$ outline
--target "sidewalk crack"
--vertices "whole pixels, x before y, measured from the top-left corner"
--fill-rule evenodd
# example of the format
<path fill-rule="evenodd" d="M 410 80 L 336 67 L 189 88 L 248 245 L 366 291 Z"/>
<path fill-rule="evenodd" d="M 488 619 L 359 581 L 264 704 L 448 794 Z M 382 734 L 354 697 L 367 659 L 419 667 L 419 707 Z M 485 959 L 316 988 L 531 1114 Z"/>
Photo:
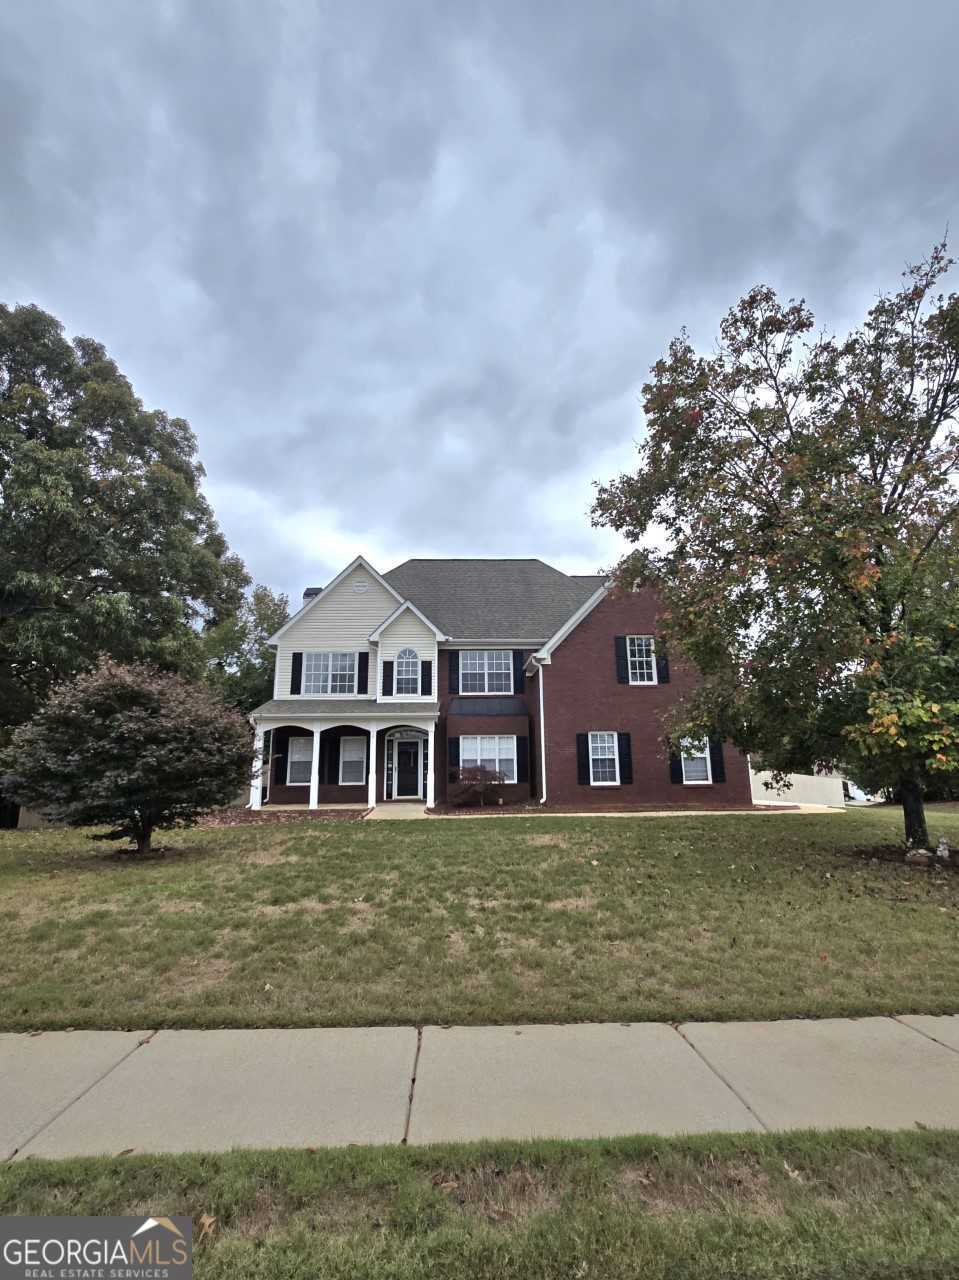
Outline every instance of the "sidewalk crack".
<path fill-rule="evenodd" d="M 141 1047 L 148 1044 L 158 1034 L 159 1028 L 148 1032 L 131 1048 L 86 1087 L 74 1096 L 27 1137 L 21 1144 L 4 1157 L 3 1163 L 8 1163 L 14 1160 L 17 1155 L 25 1150 L 34 1140 L 67 1111 L 96 1087 Z"/>
<path fill-rule="evenodd" d="M 733 1094 L 753 1117 L 765 1132 L 771 1132 L 770 1128 L 745 1097 L 708 1059 L 684 1032 L 681 1024 L 674 1024 L 674 1029 L 706 1066 Z"/>
<path fill-rule="evenodd" d="M 404 1128 L 403 1134 L 400 1145 L 407 1145 L 410 1129 L 417 1074 L 423 1038 L 423 1025 L 418 1025 L 416 1029 L 417 1033 L 417 1038 L 409 1090 Z"/>
<path fill-rule="evenodd" d="M 959 1050 L 952 1045 L 940 1040 L 930 1033 L 923 1030 L 903 1020 L 901 1015 L 890 1015 L 891 1020 L 908 1030 L 916 1033 L 941 1047 L 945 1048 L 951 1052 L 959 1054 Z"/>

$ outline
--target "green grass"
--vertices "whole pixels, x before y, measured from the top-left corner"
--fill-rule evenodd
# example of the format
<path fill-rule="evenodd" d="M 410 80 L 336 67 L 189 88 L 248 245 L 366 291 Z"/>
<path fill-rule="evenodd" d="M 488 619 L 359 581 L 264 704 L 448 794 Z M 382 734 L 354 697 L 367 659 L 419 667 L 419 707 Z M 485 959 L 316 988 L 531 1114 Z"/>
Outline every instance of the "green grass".
<path fill-rule="evenodd" d="M 823 1280 L 827 1277 L 945 1279 L 959 1274 L 959 1133 L 831 1133 L 434 1147 L 293 1151 L 49 1161 L 29 1160 L 0 1169 L 0 1214 L 183 1214 L 193 1216 L 196 1241 L 201 1214 L 217 1220 L 196 1248 L 195 1274 L 201 1278 L 404 1280 L 429 1276 L 450 1280 L 626 1280 Z"/>
<path fill-rule="evenodd" d="M 4 942 L 0 995 L 1 1028 L 319 1025 L 763 1018 L 958 1011 L 959 874 L 871 860 L 867 851 L 900 839 L 900 814 L 890 809 L 832 815 L 706 815 L 632 819 L 500 818 L 439 822 L 255 825 L 177 833 L 165 838 L 175 852 L 144 864 L 119 859 L 79 832 L 0 833 L 0 928 Z M 959 812 L 931 811 L 931 830 L 959 844 Z"/>

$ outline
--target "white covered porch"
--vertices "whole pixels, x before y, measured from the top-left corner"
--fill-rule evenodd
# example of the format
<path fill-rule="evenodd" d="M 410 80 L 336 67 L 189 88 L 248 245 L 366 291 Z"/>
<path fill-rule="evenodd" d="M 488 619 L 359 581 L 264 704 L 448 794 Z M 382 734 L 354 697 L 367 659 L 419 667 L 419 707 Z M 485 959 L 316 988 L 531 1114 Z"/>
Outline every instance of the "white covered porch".
<path fill-rule="evenodd" d="M 249 808 L 337 808 L 345 806 L 372 808 L 385 802 L 421 800 L 427 809 L 435 805 L 435 748 L 436 712 L 432 709 L 398 720 L 395 712 L 384 706 L 382 714 L 359 717 L 338 715 L 255 717 L 254 756 Z M 336 761 L 334 777 L 330 772 L 332 759 Z"/>

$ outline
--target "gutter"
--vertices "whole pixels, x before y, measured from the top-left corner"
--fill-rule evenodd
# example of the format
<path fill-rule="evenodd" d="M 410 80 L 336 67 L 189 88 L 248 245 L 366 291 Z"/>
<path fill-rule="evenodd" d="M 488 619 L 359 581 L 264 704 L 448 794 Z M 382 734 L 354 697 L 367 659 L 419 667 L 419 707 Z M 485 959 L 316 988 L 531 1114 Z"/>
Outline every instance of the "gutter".
<path fill-rule="evenodd" d="M 544 806 L 547 796 L 546 765 L 546 742 L 544 700 L 544 667 L 542 663 L 538 663 L 539 683 L 540 742 L 542 789 L 542 795 L 539 803 Z"/>

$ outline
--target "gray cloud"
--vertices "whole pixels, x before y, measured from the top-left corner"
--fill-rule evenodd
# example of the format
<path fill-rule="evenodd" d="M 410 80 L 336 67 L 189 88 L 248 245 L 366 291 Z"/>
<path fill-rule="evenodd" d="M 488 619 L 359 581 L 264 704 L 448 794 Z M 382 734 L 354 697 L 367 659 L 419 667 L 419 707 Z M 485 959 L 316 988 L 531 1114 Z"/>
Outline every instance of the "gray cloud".
<path fill-rule="evenodd" d="M 574 571 L 609 563 L 616 543 L 588 528 L 589 482 L 626 465 L 642 425 L 637 396 L 648 367 L 682 323 L 707 344 L 723 311 L 758 278 L 810 299 L 824 323 L 843 326 L 941 233 L 957 205 L 957 119 L 952 101 L 959 13 L 951 3 L 776 6 L 657 3 L 452 5 L 431 1 L 353 6 L 296 1 L 254 8 L 213 0 L 143 5 L 15 2 L 0 11 L 0 88 L 5 157 L 0 222 L 0 297 L 46 305 L 73 331 L 104 340 L 146 401 L 189 418 L 198 434 L 212 500 L 228 537 L 259 579 L 296 593 L 307 580 L 322 582 L 358 549 L 386 567 L 409 554 L 538 554 Z"/>

